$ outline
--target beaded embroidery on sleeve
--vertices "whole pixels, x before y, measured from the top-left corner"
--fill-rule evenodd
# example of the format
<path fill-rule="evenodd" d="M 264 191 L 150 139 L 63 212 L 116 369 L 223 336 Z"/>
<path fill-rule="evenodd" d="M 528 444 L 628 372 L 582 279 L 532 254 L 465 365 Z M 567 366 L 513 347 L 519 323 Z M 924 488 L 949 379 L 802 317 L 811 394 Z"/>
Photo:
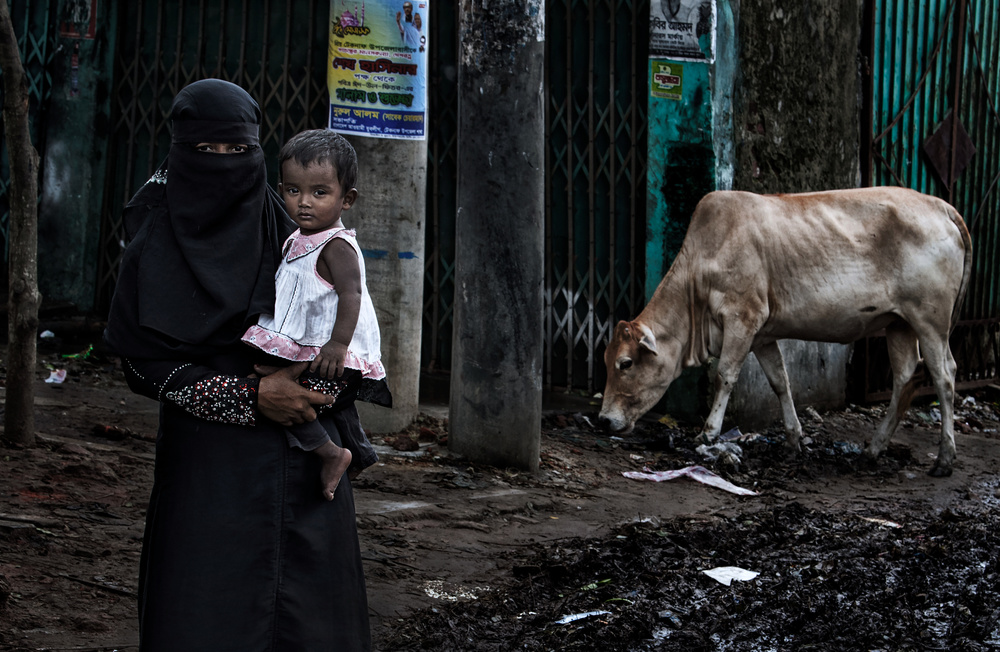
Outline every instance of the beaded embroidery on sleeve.
<path fill-rule="evenodd" d="M 210 421 L 249 426 L 255 425 L 255 404 L 256 384 L 249 379 L 232 376 L 215 376 L 195 383 L 177 390 L 167 392 L 165 398 L 194 416 Z"/>

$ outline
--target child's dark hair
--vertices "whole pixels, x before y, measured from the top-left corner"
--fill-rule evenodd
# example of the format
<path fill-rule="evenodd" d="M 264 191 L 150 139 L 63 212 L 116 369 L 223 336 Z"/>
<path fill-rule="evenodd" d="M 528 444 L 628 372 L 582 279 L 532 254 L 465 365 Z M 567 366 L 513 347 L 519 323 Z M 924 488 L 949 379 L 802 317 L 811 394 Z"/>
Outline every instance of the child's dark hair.
<path fill-rule="evenodd" d="M 279 170 L 287 160 L 293 159 L 305 168 L 314 163 L 329 163 L 335 168 L 341 188 L 346 191 L 356 186 L 358 171 L 357 155 L 355 149 L 342 135 L 327 129 L 314 129 L 301 132 L 291 138 L 282 148 L 279 153 Z"/>

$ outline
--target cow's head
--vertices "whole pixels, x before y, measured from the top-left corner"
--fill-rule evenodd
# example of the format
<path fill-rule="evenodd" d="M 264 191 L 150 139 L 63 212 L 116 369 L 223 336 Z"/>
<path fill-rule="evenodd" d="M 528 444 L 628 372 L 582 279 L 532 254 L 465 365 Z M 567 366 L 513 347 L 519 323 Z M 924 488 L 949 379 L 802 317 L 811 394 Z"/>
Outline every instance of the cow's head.
<path fill-rule="evenodd" d="M 653 407 L 680 373 L 681 365 L 679 344 L 675 341 L 658 342 L 650 328 L 636 319 L 630 322 L 620 321 L 616 327 L 604 355 L 607 372 L 607 379 L 599 421 L 613 432 L 630 432 L 634 426 L 635 421 Z"/>

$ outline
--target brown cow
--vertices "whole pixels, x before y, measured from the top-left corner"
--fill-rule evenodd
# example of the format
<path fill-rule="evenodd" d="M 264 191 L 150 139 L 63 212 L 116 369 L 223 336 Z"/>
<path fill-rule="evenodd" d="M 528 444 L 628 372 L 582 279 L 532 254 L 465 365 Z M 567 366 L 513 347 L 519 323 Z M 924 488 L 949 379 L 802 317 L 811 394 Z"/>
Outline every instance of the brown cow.
<path fill-rule="evenodd" d="M 618 322 L 605 354 L 608 376 L 599 420 L 614 431 L 626 431 L 659 400 L 684 367 L 702 365 L 711 357 L 719 357 L 714 401 L 701 435 L 710 442 L 718 437 L 728 399 L 747 355 L 753 351 L 780 402 L 789 447 L 797 452 L 802 429 L 795 412 L 785 366 L 777 342 L 782 339 L 848 343 L 885 329 L 893 377 L 893 393 L 886 414 L 864 454 L 873 460 L 881 454 L 907 408 L 914 386 L 913 375 L 922 355 L 940 401 L 942 428 L 938 457 L 930 475 L 949 476 L 955 456 L 953 411 L 955 365 L 948 338 L 957 318 L 971 272 L 971 240 L 963 219 L 949 203 L 908 189 L 879 187 L 786 195 L 763 195 L 734 191 L 713 192 L 699 201 L 680 252 L 645 308 L 632 322 Z"/>

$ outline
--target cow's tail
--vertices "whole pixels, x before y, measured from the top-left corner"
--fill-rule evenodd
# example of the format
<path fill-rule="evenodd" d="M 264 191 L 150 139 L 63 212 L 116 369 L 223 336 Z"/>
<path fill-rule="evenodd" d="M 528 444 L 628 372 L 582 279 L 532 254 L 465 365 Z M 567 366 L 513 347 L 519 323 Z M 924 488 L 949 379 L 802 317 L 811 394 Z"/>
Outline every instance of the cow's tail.
<path fill-rule="evenodd" d="M 950 332 L 953 331 L 959 318 L 967 291 L 972 272 L 973 262 L 973 252 L 971 238 L 969 231 L 964 220 L 957 210 L 950 206 L 949 209 L 950 216 L 953 222 L 958 229 L 962 238 L 965 252 L 963 274 L 960 286 L 952 312 Z"/>

